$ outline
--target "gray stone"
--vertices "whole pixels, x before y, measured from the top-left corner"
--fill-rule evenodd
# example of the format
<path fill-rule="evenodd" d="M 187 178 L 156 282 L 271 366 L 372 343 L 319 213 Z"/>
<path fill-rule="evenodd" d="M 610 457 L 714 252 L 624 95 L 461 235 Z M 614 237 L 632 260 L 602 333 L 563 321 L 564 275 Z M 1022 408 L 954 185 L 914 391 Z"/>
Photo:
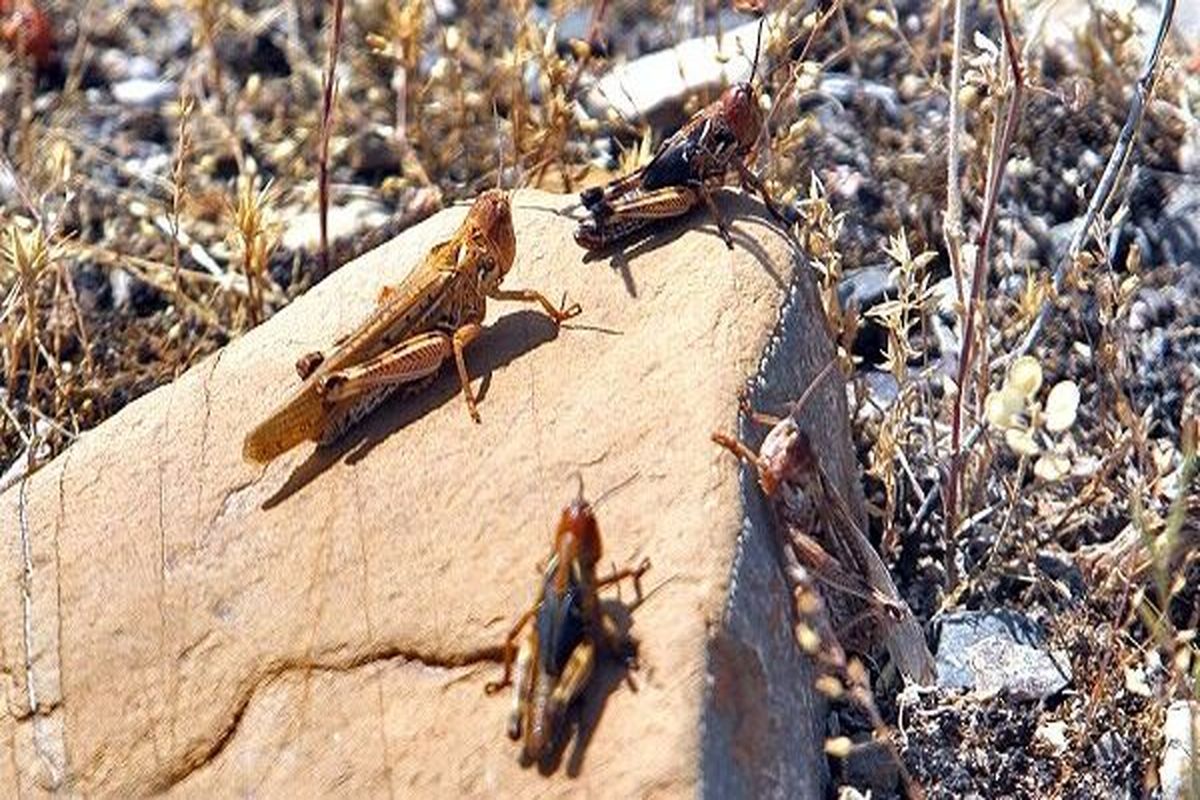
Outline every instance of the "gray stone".
<path fill-rule="evenodd" d="M 155 107 L 178 96 L 178 86 L 175 82 L 140 78 L 131 78 L 112 84 L 111 91 L 114 99 L 123 105 L 138 107 Z"/>
<path fill-rule="evenodd" d="M 1045 650 L 1042 636 L 1036 625 L 1025 616 L 1006 610 L 991 611 L 968 611 L 948 615 L 942 619 L 937 655 L 938 686 L 942 688 L 967 689 L 986 694 L 1005 692 L 1017 699 L 1040 700 L 1059 692 L 1069 684 L 1072 678 L 1068 659 L 1062 654 Z"/>
<path fill-rule="evenodd" d="M 887 293 L 895 289 L 895 284 L 889 268 L 884 265 L 869 265 L 854 270 L 845 275 L 838 285 L 838 295 L 841 306 L 847 310 L 853 303 L 862 312 L 876 305 L 886 297 Z"/>
<path fill-rule="evenodd" d="M 750 74 L 758 27 L 757 21 L 726 31 L 719 44 L 716 36 L 707 36 L 686 40 L 672 48 L 652 53 L 616 67 L 601 78 L 583 98 L 583 103 L 592 116 L 603 118 L 611 111 L 628 121 L 644 120 L 662 114 L 667 107 L 681 104 L 683 99 L 696 92 L 747 79 Z"/>

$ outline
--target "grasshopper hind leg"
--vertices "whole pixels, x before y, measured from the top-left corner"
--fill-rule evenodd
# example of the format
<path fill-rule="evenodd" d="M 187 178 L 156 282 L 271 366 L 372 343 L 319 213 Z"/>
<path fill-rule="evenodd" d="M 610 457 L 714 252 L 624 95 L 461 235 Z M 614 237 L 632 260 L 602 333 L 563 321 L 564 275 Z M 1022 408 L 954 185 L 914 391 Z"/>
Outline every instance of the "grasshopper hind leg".
<path fill-rule="evenodd" d="M 515 680 L 512 705 L 507 724 L 507 735 L 514 740 L 519 739 L 522 733 L 522 725 L 530 700 L 530 691 L 534 678 L 533 669 L 534 655 L 537 649 L 537 636 L 536 629 L 531 629 L 529 633 L 522 641 L 518 651 L 515 668 Z"/>

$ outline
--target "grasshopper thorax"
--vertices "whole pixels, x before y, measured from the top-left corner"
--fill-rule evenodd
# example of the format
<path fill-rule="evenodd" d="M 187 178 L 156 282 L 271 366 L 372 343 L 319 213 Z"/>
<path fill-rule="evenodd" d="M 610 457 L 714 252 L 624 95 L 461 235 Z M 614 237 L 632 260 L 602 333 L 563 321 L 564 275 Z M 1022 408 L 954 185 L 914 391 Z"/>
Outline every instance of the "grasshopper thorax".
<path fill-rule="evenodd" d="M 757 91 L 751 82 L 746 81 L 733 84 L 724 91 L 719 100 L 721 116 L 735 136 L 742 149 L 748 150 L 754 146 L 762 132 L 763 120 Z"/>
<path fill-rule="evenodd" d="M 511 213 L 511 203 L 509 193 L 499 189 L 491 189 L 480 194 L 472 206 L 468 218 L 475 231 L 483 240 L 490 256 L 491 268 L 487 274 L 481 276 L 481 281 L 488 289 L 497 287 L 514 263 L 516 243 Z"/>
<path fill-rule="evenodd" d="M 570 572 L 575 564 L 587 572 L 592 571 L 602 556 L 602 548 L 596 519 L 589 503 L 580 496 L 563 509 L 555 538 L 555 552 L 557 556 L 557 573 L 555 577 L 555 585 L 564 590 L 571 577 Z"/>

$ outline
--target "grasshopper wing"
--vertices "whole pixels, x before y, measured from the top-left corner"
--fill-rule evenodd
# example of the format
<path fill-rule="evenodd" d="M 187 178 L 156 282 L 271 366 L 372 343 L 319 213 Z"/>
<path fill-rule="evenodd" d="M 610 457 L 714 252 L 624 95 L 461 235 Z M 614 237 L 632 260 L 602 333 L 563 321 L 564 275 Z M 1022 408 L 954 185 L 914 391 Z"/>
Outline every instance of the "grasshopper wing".
<path fill-rule="evenodd" d="M 435 320 L 449 285 L 457 274 L 454 269 L 439 267 L 454 245 L 453 240 L 436 245 L 430 253 L 368 317 L 294 392 L 291 396 L 245 437 L 242 456 L 249 462 L 265 463 L 306 440 L 321 441 L 332 425 L 338 423 L 334 408 L 322 398 L 320 390 L 323 379 L 332 373 L 370 358 L 402 339 L 429 328 Z"/>

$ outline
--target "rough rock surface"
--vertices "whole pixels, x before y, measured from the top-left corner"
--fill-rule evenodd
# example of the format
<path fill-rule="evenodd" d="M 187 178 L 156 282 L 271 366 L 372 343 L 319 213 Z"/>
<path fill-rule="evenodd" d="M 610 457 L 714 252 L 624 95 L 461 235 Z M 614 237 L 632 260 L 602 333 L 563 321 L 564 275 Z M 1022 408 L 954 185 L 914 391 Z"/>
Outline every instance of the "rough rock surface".
<path fill-rule="evenodd" d="M 757 203 L 730 192 L 719 203 L 733 218 L 737 250 L 728 252 L 708 221 L 699 216 L 623 253 L 585 263 L 571 237 L 567 198 L 521 191 L 514 199 L 519 258 L 505 285 L 569 294 L 585 312 L 559 333 L 538 313 L 508 302 L 489 305 L 489 329 L 469 350 L 469 366 L 483 392 L 480 426 L 471 422 L 448 372 L 421 396 L 391 400 L 331 449 L 298 448 L 261 469 L 240 460 L 242 436 L 296 381 L 294 359 L 329 343 L 365 316 L 382 284 L 395 281 L 456 225 L 466 209 L 447 210 L 341 269 L 264 325 L 79 439 L 63 456 L 1 496 L 0 654 L 6 699 L 0 719 L 0 795 L 29 797 L 53 791 L 123 797 L 167 790 L 188 796 L 429 795 L 818 796 L 824 770 L 819 705 L 808 690 L 812 678 L 790 644 L 785 594 L 766 554 L 762 505 L 747 474 L 708 435 L 738 425 L 738 390 L 761 375 L 750 397 L 759 408 L 778 411 L 826 364 L 830 351 L 810 277 Z M 560 506 L 574 493 L 574 471 L 581 470 L 591 496 L 628 481 L 598 508 L 608 563 L 651 557 L 650 597 L 630 617 L 642 647 L 633 690 L 616 664 L 599 670 L 580 710 L 582 737 L 570 739 L 552 776 L 518 765 L 517 747 L 502 734 L 509 695 L 485 697 L 483 683 L 499 675 L 493 648 L 530 599 Z M 829 380 L 802 413 L 829 468 L 858 508 L 841 387 Z"/>

